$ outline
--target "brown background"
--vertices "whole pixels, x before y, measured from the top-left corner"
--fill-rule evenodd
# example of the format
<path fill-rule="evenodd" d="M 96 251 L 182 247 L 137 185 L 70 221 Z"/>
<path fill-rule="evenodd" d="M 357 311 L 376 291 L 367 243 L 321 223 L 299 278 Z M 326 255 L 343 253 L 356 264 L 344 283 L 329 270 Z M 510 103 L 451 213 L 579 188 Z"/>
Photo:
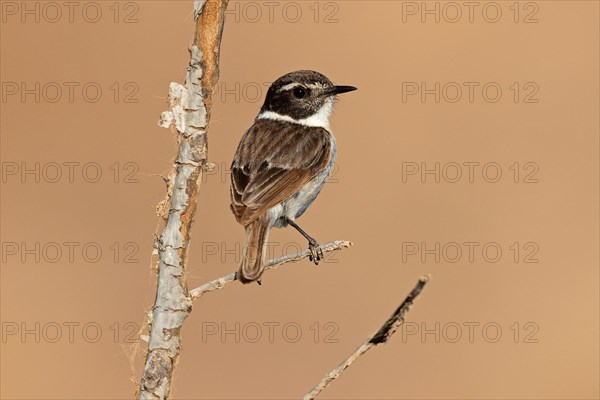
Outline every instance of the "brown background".
<path fill-rule="evenodd" d="M 599 398 L 598 298 L 598 3 L 594 1 L 542 1 L 520 6 L 519 23 L 514 23 L 513 2 L 498 2 L 503 17 L 496 23 L 487 22 L 477 7 L 471 24 L 466 13 L 457 24 L 405 15 L 401 1 L 337 1 L 317 4 L 320 13 L 315 23 L 314 2 L 296 2 L 303 16 L 293 24 L 294 8 L 281 15 L 285 3 L 277 3 L 271 23 L 264 3 L 232 3 L 222 45 L 221 84 L 233 91 L 237 82 L 248 91 L 216 98 L 210 132 L 210 159 L 221 167 L 202 187 L 191 248 L 188 281 L 191 288 L 236 269 L 235 243 L 243 240 L 243 231 L 228 210 L 228 177 L 225 173 L 238 141 L 258 111 L 269 82 L 286 72 L 307 68 L 323 72 L 337 83 L 360 87 L 340 100 L 333 118 L 339 153 L 335 178 L 299 222 L 322 242 L 344 238 L 356 244 L 316 268 L 307 261 L 265 275 L 263 287 L 236 284 L 198 300 L 183 332 L 183 347 L 173 389 L 175 398 L 299 398 L 384 321 L 422 274 L 430 272 L 434 278 L 408 316 L 409 327 L 420 333 L 398 332 L 386 346 L 375 349 L 356 363 L 324 393 L 322 398 Z M 103 13 L 99 23 L 85 22 L 78 7 L 71 24 L 66 14 L 56 23 L 5 14 L 1 30 L 1 81 L 21 83 L 97 82 L 104 91 L 98 103 L 87 102 L 76 88 L 72 104 L 65 91 L 57 103 L 10 95 L 2 103 L 2 166 L 97 161 L 104 173 L 98 183 L 87 183 L 77 168 L 73 183 L 8 175 L 2 183 L 2 319 L 1 397 L 6 398 L 131 398 L 140 373 L 143 345 L 130 371 L 129 356 L 136 350 L 129 337 L 153 302 L 155 279 L 150 269 L 156 205 L 164 196 L 165 186 L 159 175 L 168 171 L 176 150 L 172 133 L 156 125 L 170 82 L 183 79 L 193 30 L 192 1 L 119 2 L 119 23 L 114 22 L 113 2 L 98 2 Z M 477 89 L 472 104 L 465 96 L 457 103 L 413 96 L 402 102 L 402 82 L 441 82 L 498 82 L 504 93 L 497 103 L 486 102 Z M 402 178 L 402 162 L 427 163 L 499 163 L 503 174 L 498 183 L 485 182 L 478 167 L 473 182 L 434 182 L 432 176 Z M 425 243 L 428 248 L 453 242 L 480 242 L 473 263 L 466 254 L 456 263 L 402 254 L 403 242 Z M 32 249 L 36 244 L 78 242 L 73 263 L 65 253 L 55 262 L 6 252 L 12 242 Z M 288 229 L 273 233 L 274 256 L 307 245 L 298 234 Z M 511 164 L 536 162 L 538 183 L 514 183 Z M 513 102 L 512 82 L 536 83 L 538 103 Z M 137 183 L 114 183 L 111 164 L 135 162 Z M 516 263 L 509 245 L 537 244 L 536 263 L 525 263 L 523 248 Z M 102 257 L 96 264 L 81 258 L 81 246 L 91 242 L 103 247 Z M 480 248 L 492 241 L 504 250 L 498 263 L 484 260 Z M 233 334 L 202 337 L 208 326 L 237 330 L 240 340 Z M 124 263 L 123 246 L 131 241 L 139 247 L 132 263 Z M 124 103 L 127 82 L 135 82 L 137 103 Z M 122 249 L 116 263 L 109 246 L 116 241 Z M 121 89 L 117 104 L 109 87 L 117 81 Z M 522 23 L 537 4 L 536 23 Z M 257 343 L 251 343 L 257 324 L 263 332 Z M 268 323 L 278 323 L 270 344 Z M 123 23 L 125 16 L 133 12 L 137 22 Z M 470 342 L 468 323 L 478 324 Z M 73 340 L 69 340 L 68 323 L 74 323 Z M 294 325 L 303 331 L 296 344 Z M 103 331 L 93 344 L 96 325 Z M 254 22 L 256 4 L 263 14 Z M 463 332 L 454 344 L 457 325 Z M 498 326 L 502 335 L 492 344 Z M 320 334 L 315 344 L 314 323 Z M 283 325 L 292 326 L 283 337 Z"/>

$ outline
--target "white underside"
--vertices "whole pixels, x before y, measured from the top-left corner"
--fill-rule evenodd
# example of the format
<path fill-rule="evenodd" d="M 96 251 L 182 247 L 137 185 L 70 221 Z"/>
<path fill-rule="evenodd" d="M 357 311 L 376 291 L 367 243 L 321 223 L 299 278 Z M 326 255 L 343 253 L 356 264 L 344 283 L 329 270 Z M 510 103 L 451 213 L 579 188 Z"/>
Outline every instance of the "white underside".
<path fill-rule="evenodd" d="M 267 211 L 274 227 L 278 227 L 285 226 L 281 222 L 281 218 L 285 217 L 293 222 L 298 216 L 305 212 L 317 196 L 329 177 L 334 165 L 336 153 L 336 144 L 333 135 L 330 135 L 331 141 L 331 156 L 326 168 L 294 194 L 287 199 Z"/>

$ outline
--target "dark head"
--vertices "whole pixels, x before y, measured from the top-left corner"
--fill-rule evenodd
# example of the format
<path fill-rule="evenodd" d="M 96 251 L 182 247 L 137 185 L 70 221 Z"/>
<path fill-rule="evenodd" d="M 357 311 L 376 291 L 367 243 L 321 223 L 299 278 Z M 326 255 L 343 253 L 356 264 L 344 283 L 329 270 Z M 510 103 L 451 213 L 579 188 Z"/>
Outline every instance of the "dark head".
<path fill-rule="evenodd" d="M 304 70 L 289 73 L 277 79 L 270 87 L 267 93 L 265 101 L 261 109 L 261 114 L 265 112 L 273 112 L 283 116 L 291 117 L 295 120 L 301 120 L 316 115 L 320 112 L 325 114 L 327 118 L 331 112 L 336 95 L 357 89 L 351 86 L 336 86 L 325 76 L 315 71 Z"/>

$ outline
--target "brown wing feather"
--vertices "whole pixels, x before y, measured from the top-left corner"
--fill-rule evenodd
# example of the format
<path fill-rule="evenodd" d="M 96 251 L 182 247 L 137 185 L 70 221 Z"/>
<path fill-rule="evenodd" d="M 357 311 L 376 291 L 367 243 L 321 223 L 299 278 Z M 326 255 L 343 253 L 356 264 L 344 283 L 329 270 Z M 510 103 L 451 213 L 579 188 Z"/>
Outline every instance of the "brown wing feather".
<path fill-rule="evenodd" d="M 236 152 L 231 168 L 231 208 L 238 222 L 244 225 L 251 223 L 272 207 L 291 196 L 326 167 L 331 155 L 331 145 L 330 134 L 326 129 L 315 127 L 308 127 L 276 121 L 262 119 L 257 121 L 243 136 Z"/>

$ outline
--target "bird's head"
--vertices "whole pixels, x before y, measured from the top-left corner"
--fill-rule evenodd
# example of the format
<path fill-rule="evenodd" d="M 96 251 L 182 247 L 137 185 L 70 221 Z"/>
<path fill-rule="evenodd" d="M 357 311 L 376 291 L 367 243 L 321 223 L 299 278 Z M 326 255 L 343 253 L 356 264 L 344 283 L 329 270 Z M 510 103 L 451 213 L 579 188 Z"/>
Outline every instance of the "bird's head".
<path fill-rule="evenodd" d="M 272 83 L 267 93 L 265 101 L 261 109 L 261 113 L 270 112 L 297 120 L 303 120 L 317 115 L 322 119 L 328 120 L 333 108 L 336 95 L 357 89 L 352 86 L 336 86 L 325 76 L 319 72 L 307 70 L 301 70 L 286 74 Z"/>

